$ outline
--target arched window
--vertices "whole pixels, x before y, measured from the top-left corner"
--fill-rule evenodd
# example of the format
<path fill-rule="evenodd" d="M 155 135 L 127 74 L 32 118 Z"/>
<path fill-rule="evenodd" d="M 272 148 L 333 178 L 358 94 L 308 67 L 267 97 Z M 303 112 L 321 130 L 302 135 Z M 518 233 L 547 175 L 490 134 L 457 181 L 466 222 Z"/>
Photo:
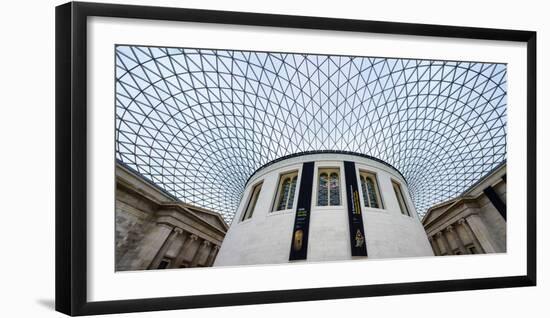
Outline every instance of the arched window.
<path fill-rule="evenodd" d="M 329 189 L 330 197 L 330 205 L 340 205 L 340 190 L 339 177 L 337 173 L 334 172 L 330 174 L 330 191 Z"/>
<path fill-rule="evenodd" d="M 319 175 L 318 204 L 320 206 L 327 206 L 328 204 L 328 174 L 326 173 L 320 173 Z"/>
<path fill-rule="evenodd" d="M 243 214 L 242 215 L 241 221 L 247 220 L 247 219 L 251 218 L 255 208 L 260 192 L 262 185 L 262 183 L 258 183 L 260 184 L 255 185 L 252 190 L 245 210 Z"/>
<path fill-rule="evenodd" d="M 293 208 L 298 172 L 294 170 L 294 172 L 287 173 L 280 176 L 279 181 L 274 209 L 273 210 L 277 211 L 289 209 Z"/>
<path fill-rule="evenodd" d="M 382 202 L 376 176 L 375 174 L 369 172 L 361 171 L 360 174 L 360 180 L 365 207 L 378 208 L 382 208 Z"/>
<path fill-rule="evenodd" d="M 277 206 L 277 210 L 285 210 L 288 202 L 288 198 L 289 194 L 291 179 L 289 178 L 285 178 L 281 184 L 281 191 L 279 197 L 279 201 Z"/>
<path fill-rule="evenodd" d="M 405 198 L 403 194 L 401 186 L 396 182 L 392 180 L 392 184 L 398 203 L 401 213 L 408 216 L 411 216 L 406 203 Z"/>
<path fill-rule="evenodd" d="M 340 184 L 339 169 L 320 169 L 319 172 L 318 193 L 317 206 L 336 206 L 340 205 Z"/>
<path fill-rule="evenodd" d="M 297 182 L 297 175 L 295 175 L 292 179 L 290 186 L 289 194 L 288 198 L 287 209 L 292 209 L 295 195 L 295 191 Z"/>

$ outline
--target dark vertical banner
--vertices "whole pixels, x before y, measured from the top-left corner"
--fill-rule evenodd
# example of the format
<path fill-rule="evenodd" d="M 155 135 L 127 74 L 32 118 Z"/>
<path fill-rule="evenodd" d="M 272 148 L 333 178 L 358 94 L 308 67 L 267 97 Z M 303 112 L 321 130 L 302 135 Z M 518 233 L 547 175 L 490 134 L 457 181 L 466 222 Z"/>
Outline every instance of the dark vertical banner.
<path fill-rule="evenodd" d="M 354 162 L 345 161 L 344 163 L 347 206 L 349 221 L 350 234 L 351 250 L 352 256 L 367 256 L 366 241 L 360 202 L 356 171 Z"/>
<path fill-rule="evenodd" d="M 314 162 L 305 162 L 303 165 L 296 209 L 294 226 L 292 236 L 289 260 L 303 260 L 307 258 L 308 237 L 311 208 L 312 190 L 313 182 Z"/>

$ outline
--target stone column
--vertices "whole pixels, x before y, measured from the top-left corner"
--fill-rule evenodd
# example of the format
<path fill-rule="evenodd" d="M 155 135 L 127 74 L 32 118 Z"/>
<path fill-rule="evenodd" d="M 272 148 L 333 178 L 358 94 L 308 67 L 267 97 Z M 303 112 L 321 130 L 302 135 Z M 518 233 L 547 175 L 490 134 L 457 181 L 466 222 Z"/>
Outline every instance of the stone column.
<path fill-rule="evenodd" d="M 214 262 L 215 258 L 216 257 L 220 247 L 218 245 L 214 245 L 211 249 L 205 264 L 207 266 L 212 266 Z"/>
<path fill-rule="evenodd" d="M 208 258 L 213 249 L 212 243 L 208 241 L 203 243 L 204 246 L 200 256 L 198 259 L 197 264 L 198 265 L 208 266 L 207 264 Z"/>
<path fill-rule="evenodd" d="M 184 260 L 180 258 L 183 256 L 181 252 L 182 250 L 189 238 L 189 233 L 185 232 L 182 229 L 181 238 L 181 244 L 178 250 L 177 249 L 177 254 L 173 261 L 169 264 L 168 268 L 179 268 L 179 266 L 182 260 Z"/>
<path fill-rule="evenodd" d="M 147 269 L 166 240 L 172 231 L 172 227 L 166 224 L 158 223 L 142 240 L 139 244 L 139 249 L 131 261 L 132 261 L 131 269 L 136 270 L 143 269 Z"/>
<path fill-rule="evenodd" d="M 451 225 L 449 225 L 446 229 L 447 233 L 453 238 L 456 243 L 457 247 L 458 247 L 462 254 L 470 254 L 468 250 L 465 247 L 459 235 L 454 230 L 453 226 Z"/>
<path fill-rule="evenodd" d="M 207 249 L 210 245 L 210 242 L 206 240 L 203 240 L 200 246 L 197 250 L 190 265 L 190 267 L 196 267 L 200 262 L 203 257 L 203 256 Z"/>
<path fill-rule="evenodd" d="M 186 237 L 185 236 L 184 241 L 180 250 L 177 256 L 174 261 L 171 265 L 170 268 L 179 268 L 184 260 L 186 255 L 185 255 L 188 250 L 189 250 L 191 246 L 198 238 L 199 237 L 194 234 L 189 235 L 189 233 L 185 233 Z"/>
<path fill-rule="evenodd" d="M 445 251 L 447 255 L 453 255 L 452 250 L 448 241 L 446 237 L 442 232 L 439 232 L 435 235 L 439 238 L 438 239 L 442 244 Z"/>
<path fill-rule="evenodd" d="M 464 218 L 463 218 L 458 221 L 458 224 L 462 226 L 464 229 L 467 235 L 470 239 L 472 242 L 472 243 L 478 252 L 479 253 L 484 253 L 484 251 L 471 229 Z"/>
<path fill-rule="evenodd" d="M 445 251 L 445 246 L 443 243 L 441 236 L 442 236 L 441 232 L 437 232 L 434 236 L 434 240 L 436 245 L 437 245 L 440 255 L 442 256 Z"/>
<path fill-rule="evenodd" d="M 479 242 L 486 254 L 487 253 L 495 253 L 496 250 L 493 243 L 491 238 L 485 225 L 477 214 L 471 214 L 466 217 L 466 221 L 470 228 L 473 233 Z"/>
<path fill-rule="evenodd" d="M 149 266 L 149 269 L 157 269 L 166 253 L 171 246 L 175 240 L 177 236 L 183 232 L 182 229 L 178 228 L 174 228 L 174 229 L 164 243 Z"/>
<path fill-rule="evenodd" d="M 437 256 L 441 255 L 441 251 L 440 250 L 437 242 L 436 239 L 431 236 L 429 237 L 429 241 L 432 247 L 433 252 L 434 250 L 434 255 Z"/>

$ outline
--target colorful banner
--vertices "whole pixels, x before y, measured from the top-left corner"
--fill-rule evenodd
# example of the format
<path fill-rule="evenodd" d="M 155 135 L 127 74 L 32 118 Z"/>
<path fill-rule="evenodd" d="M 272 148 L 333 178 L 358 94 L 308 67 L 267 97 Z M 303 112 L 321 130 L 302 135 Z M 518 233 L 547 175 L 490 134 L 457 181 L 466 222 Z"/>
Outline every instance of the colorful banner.
<path fill-rule="evenodd" d="M 308 237 L 311 206 L 312 192 L 314 168 L 314 162 L 305 162 L 303 165 L 297 204 L 296 209 L 295 219 L 293 232 L 289 259 L 290 261 L 297 260 L 305 260 L 307 256 Z"/>
<path fill-rule="evenodd" d="M 357 176 L 354 162 L 345 161 L 344 164 L 347 205 L 349 221 L 351 249 L 352 256 L 367 256 L 366 242 L 359 194 L 360 193 L 357 184 Z"/>

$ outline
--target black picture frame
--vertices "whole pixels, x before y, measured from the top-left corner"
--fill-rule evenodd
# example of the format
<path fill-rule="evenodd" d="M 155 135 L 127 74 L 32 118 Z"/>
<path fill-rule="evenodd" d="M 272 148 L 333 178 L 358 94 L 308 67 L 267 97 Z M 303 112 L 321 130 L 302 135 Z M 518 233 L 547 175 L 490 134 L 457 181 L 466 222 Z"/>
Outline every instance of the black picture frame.
<path fill-rule="evenodd" d="M 56 7 L 56 133 L 56 297 L 56 310 L 69 315 L 83 315 L 209 307 L 376 296 L 529 286 L 536 286 L 536 32 L 512 30 L 355 20 L 328 18 L 158 7 L 72 2 Z M 181 21 L 258 26 L 365 32 L 388 34 L 525 42 L 527 46 L 527 160 L 527 193 L 527 274 L 522 276 L 402 283 L 344 287 L 318 288 L 224 294 L 91 302 L 87 302 L 87 224 L 86 218 L 87 196 L 87 71 L 87 18 L 92 16 L 157 20 Z"/>

